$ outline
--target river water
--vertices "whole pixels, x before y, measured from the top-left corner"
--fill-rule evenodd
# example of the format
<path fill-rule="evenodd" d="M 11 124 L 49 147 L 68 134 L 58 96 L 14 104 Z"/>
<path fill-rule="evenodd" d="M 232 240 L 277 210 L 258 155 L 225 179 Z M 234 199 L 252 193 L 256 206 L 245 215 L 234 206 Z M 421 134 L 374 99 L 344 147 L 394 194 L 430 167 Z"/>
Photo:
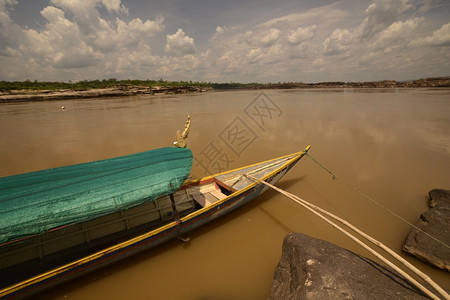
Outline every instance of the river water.
<path fill-rule="evenodd" d="M 409 226 L 354 191 L 348 183 L 408 221 L 415 223 L 426 208 L 427 192 L 433 188 L 450 189 L 450 89 L 316 89 L 306 90 L 228 91 L 185 95 L 145 96 L 135 97 L 0 104 L 0 177 L 42 169 L 113 157 L 173 145 L 176 130 L 182 130 L 188 113 L 193 118 L 187 146 L 192 149 L 195 159 L 191 174 L 196 177 L 261 161 L 302 150 L 310 144 L 310 155 L 337 175 L 337 181 L 308 157 L 303 158 L 277 185 L 282 188 L 342 217 L 398 252 L 409 230 Z M 270 190 L 252 203 L 190 234 L 191 242 L 187 244 L 173 241 L 43 293 L 37 298 L 48 299 L 82 299 L 99 297 L 109 299 L 263 299 L 269 295 L 274 270 L 280 257 L 283 239 L 287 232 L 300 232 L 329 241 L 371 258 L 370 254 L 284 196 Z M 401 254 L 443 286 L 450 289 L 450 275 L 426 265 L 407 255 Z"/>

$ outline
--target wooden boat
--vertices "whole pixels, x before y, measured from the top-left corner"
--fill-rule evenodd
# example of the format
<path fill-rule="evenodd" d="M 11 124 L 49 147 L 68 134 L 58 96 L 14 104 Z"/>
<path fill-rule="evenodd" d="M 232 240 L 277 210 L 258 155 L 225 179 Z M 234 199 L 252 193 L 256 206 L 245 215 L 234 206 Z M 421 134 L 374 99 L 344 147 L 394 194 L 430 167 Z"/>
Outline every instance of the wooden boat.
<path fill-rule="evenodd" d="M 62 282 L 71 279 L 152 247 L 174 238 L 187 241 L 183 236 L 188 232 L 213 220 L 243 205 L 263 193 L 268 188 L 259 182 L 249 179 L 246 174 L 274 184 L 308 152 L 309 146 L 303 151 L 233 170 L 194 180 L 187 180 L 179 187 L 170 179 L 166 191 L 157 197 L 149 196 L 143 201 L 85 220 L 76 219 L 64 225 L 58 225 L 43 232 L 38 231 L 19 238 L 15 237 L 0 245 L 0 298 L 19 298 L 31 295 Z M 120 162 L 130 157 L 120 157 Z M 124 170 L 119 168 L 121 172 L 113 174 L 121 174 Z M 95 183 L 95 178 L 88 179 Z"/>

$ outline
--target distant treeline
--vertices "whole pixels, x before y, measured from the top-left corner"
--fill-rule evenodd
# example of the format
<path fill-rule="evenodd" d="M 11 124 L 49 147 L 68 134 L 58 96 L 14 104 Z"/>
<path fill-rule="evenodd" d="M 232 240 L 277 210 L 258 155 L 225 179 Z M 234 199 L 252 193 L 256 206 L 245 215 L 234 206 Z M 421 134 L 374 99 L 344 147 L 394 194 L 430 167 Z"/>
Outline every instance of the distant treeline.
<path fill-rule="evenodd" d="M 99 80 L 87 80 L 75 82 L 58 82 L 32 81 L 28 80 L 22 81 L 0 81 L 0 91 L 23 90 L 58 90 L 62 89 L 77 90 L 86 90 L 104 88 L 111 88 L 120 86 L 171 87 L 186 87 L 209 88 L 218 90 L 237 89 L 281 89 L 304 88 L 391 88 L 414 87 L 450 87 L 450 76 L 441 77 L 427 78 L 409 81 L 402 81 L 402 82 L 390 80 L 367 82 L 330 82 L 308 83 L 299 82 L 257 83 L 218 83 L 204 82 L 182 81 L 169 81 L 161 79 L 157 80 L 118 80 L 114 78 Z"/>
<path fill-rule="evenodd" d="M 62 82 L 32 81 L 28 80 L 22 81 L 0 81 L 0 91 L 17 90 L 57 90 L 62 89 L 81 90 L 85 90 L 103 88 L 110 88 L 120 86 L 149 86 L 147 87 L 161 86 L 182 87 L 186 86 L 203 87 L 212 87 L 212 83 L 186 81 L 167 81 L 162 79 L 158 80 L 118 80 L 114 78 L 109 79 L 99 80 L 86 80 L 75 82 Z"/>
<path fill-rule="evenodd" d="M 118 80 L 114 78 L 109 79 L 97 80 L 87 80 L 75 82 L 62 82 L 32 81 L 28 80 L 22 81 L 0 81 L 0 91 L 19 90 L 57 90 L 62 89 L 81 90 L 85 90 L 103 88 L 110 88 L 120 86 L 142 86 L 153 87 L 157 86 L 166 87 L 184 87 L 188 86 L 218 89 L 252 89 L 292 87 L 296 87 L 299 83 L 270 83 L 266 84 L 258 83 L 218 83 L 204 82 L 182 81 L 152 80 Z"/>

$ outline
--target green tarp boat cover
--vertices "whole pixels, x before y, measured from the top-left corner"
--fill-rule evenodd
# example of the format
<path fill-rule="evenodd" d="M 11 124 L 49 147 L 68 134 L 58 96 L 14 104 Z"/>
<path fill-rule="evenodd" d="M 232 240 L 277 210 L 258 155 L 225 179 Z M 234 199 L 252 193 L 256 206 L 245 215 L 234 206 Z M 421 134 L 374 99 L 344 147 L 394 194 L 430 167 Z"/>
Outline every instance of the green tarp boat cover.
<path fill-rule="evenodd" d="M 81 222 L 140 204 L 177 191 L 189 174 L 192 166 L 193 157 L 190 149 L 172 147 L 158 149 L 130 155 L 103 160 L 0 178 L 0 243 L 7 242 L 18 238 L 41 233 L 59 226 Z"/>

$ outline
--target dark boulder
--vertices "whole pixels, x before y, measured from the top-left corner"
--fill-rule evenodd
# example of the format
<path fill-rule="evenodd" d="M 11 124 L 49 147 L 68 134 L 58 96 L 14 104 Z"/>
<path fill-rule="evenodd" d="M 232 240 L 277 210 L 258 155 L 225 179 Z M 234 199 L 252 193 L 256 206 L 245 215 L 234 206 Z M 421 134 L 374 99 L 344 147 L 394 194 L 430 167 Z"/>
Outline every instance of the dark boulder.
<path fill-rule="evenodd" d="M 269 299 L 292 299 L 416 299 L 427 299 L 421 292 L 394 271 L 384 267 L 367 258 L 362 257 L 328 242 L 310 237 L 299 233 L 289 233 L 284 240 L 281 259 L 276 269 Z"/>
<path fill-rule="evenodd" d="M 450 190 L 434 189 L 429 192 L 430 198 L 428 202 L 429 210 L 421 214 L 419 221 L 415 225 L 422 230 L 441 241 L 445 244 L 450 246 Z M 413 227 L 408 235 L 403 246 L 404 251 L 439 268 L 450 271 L 450 248 L 446 246 Z"/>

